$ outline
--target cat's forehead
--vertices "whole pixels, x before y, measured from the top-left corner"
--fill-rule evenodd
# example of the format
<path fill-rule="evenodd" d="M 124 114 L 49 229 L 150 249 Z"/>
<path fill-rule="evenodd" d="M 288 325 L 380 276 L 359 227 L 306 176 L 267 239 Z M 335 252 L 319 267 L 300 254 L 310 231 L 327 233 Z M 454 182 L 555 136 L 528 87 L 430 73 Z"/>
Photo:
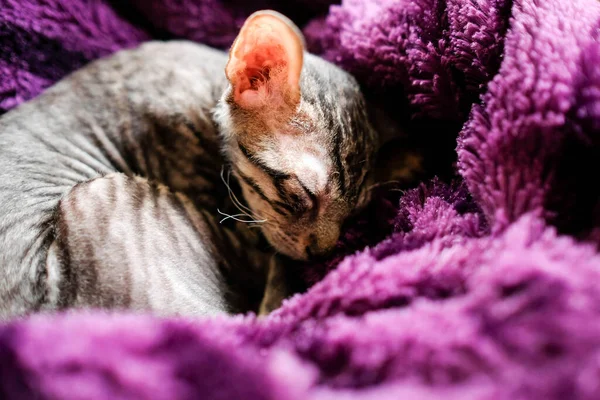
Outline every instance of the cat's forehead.
<path fill-rule="evenodd" d="M 306 135 L 297 135 L 281 132 L 276 132 L 270 139 L 263 144 L 260 156 L 263 161 L 272 168 L 282 171 L 286 173 L 295 175 L 303 184 L 314 192 L 321 192 L 326 186 L 328 182 L 328 178 L 331 173 L 332 163 L 329 157 L 329 151 L 328 147 L 323 145 L 321 140 L 311 140 L 310 136 Z M 312 135 L 314 139 L 318 136 Z"/>

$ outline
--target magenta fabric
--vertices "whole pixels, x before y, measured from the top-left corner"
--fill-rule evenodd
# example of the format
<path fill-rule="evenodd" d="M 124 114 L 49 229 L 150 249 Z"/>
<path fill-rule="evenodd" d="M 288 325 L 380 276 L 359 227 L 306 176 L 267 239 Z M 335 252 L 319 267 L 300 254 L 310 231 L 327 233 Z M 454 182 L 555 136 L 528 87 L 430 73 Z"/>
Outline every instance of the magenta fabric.
<path fill-rule="evenodd" d="M 442 121 L 439 135 L 455 135 L 454 122 L 462 127 L 456 141 L 458 177 L 455 182 L 430 181 L 404 193 L 377 191 L 371 208 L 347 225 L 332 261 L 306 266 L 305 277 L 312 285 L 306 293 L 296 295 L 272 316 L 259 320 L 253 315 L 204 319 L 168 319 L 149 316 L 91 312 L 27 318 L 0 326 L 0 399 L 16 399 L 362 399 L 600 399 L 600 255 L 600 185 L 595 181 L 600 165 L 600 3 L 594 0 L 345 0 L 338 4 L 317 0 L 265 1 L 187 0 L 114 1 L 100 0 L 0 0 L 0 107 L 3 112 L 32 97 L 69 72 L 91 60 L 152 38 L 184 37 L 226 49 L 245 16 L 255 8 L 277 7 L 302 25 L 311 49 L 356 75 L 366 89 L 390 101 L 389 108 L 416 121 Z"/>

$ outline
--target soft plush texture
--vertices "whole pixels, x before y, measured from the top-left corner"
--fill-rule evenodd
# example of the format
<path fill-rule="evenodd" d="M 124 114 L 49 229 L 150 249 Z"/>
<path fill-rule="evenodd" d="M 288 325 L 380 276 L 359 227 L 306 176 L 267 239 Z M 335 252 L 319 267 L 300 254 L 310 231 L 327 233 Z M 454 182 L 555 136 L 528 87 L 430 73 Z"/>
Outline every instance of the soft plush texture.
<path fill-rule="evenodd" d="M 445 183 L 435 179 L 405 193 L 377 191 L 372 205 L 363 215 L 350 222 L 338 246 L 338 256 L 324 264 L 306 266 L 305 278 L 314 286 L 286 302 L 281 309 L 263 320 L 252 315 L 195 320 L 94 312 L 32 317 L 0 327 L 0 398 L 7 399 L 388 399 L 600 399 L 600 208 L 600 184 L 582 176 L 600 170 L 600 3 L 594 0 L 345 0 L 327 10 L 328 1 L 296 0 L 283 6 L 292 18 L 296 9 L 311 49 L 355 74 L 367 90 L 391 101 L 390 108 L 417 121 L 443 121 L 439 135 L 457 135 L 457 180 Z M 85 62 L 154 37 L 185 37 L 226 48 L 249 10 L 247 1 L 165 0 L 110 2 L 106 0 L 0 0 L 0 108 L 5 111 L 28 99 Z M 265 0 L 255 7 L 272 6 Z"/>

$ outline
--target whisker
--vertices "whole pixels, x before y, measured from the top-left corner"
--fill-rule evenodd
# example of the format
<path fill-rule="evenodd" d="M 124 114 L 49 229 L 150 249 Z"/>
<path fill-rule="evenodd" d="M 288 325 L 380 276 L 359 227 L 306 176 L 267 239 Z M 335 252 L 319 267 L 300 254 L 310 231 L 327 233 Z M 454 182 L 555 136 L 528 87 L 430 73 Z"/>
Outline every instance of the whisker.
<path fill-rule="evenodd" d="M 221 170 L 221 179 L 227 188 L 229 197 L 232 202 L 237 209 L 246 216 L 250 218 L 257 219 L 264 219 L 252 211 L 251 209 L 244 205 L 242 203 L 237 197 L 231 188 L 230 184 L 230 180 L 231 170 L 228 171 L 227 179 L 225 179 L 224 174 L 224 164 Z"/>
<path fill-rule="evenodd" d="M 244 212 L 246 211 L 242 209 L 240 209 L 240 205 L 241 206 L 251 212 L 253 212 L 251 210 L 241 204 L 233 192 L 229 183 L 231 171 L 228 171 L 228 173 L 227 180 L 225 180 L 224 174 L 224 170 L 225 166 L 223 164 L 220 175 L 222 181 L 225 185 L 228 191 L 228 194 L 231 200 L 239 211 Z"/>
<path fill-rule="evenodd" d="M 245 216 L 249 216 L 246 214 L 240 214 L 230 215 L 221 211 L 217 209 L 218 213 L 226 217 L 219 221 L 222 223 L 228 219 L 232 219 L 239 222 L 246 223 L 255 223 L 257 224 L 266 222 L 268 220 L 257 220 L 251 219 L 253 220 L 247 220 L 241 219 L 238 217 Z"/>
<path fill-rule="evenodd" d="M 244 209 L 239 211 L 243 212 L 245 210 L 250 213 L 256 216 L 252 210 L 248 207 L 243 204 L 237 197 L 233 191 L 230 187 L 230 183 L 231 170 L 228 171 L 226 186 L 227 185 L 229 191 L 230 197 L 234 203 L 237 203 L 240 207 Z"/>
<path fill-rule="evenodd" d="M 258 223 L 249 227 L 263 226 L 268 225 L 275 226 L 275 224 L 271 222 L 270 223 L 268 219 L 265 219 L 264 222 L 262 220 L 257 222 Z"/>

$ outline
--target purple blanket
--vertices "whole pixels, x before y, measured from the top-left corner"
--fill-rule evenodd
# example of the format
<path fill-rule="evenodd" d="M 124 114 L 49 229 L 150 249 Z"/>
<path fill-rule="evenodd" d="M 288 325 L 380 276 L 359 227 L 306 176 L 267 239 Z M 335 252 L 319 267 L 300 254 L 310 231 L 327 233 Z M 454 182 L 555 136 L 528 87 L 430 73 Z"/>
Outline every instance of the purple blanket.
<path fill-rule="evenodd" d="M 434 180 L 403 194 L 398 203 L 385 194 L 376 199 L 371 212 L 348 228 L 339 245 L 339 255 L 361 251 L 308 272 L 314 284 L 306 293 L 294 296 L 276 313 L 263 320 L 252 315 L 214 319 L 190 320 L 93 313 L 31 318 L 0 327 L 0 399 L 351 399 L 600 399 L 600 385 L 600 186 L 594 177 L 600 169 L 600 2 L 594 0 L 346 0 L 330 8 L 327 0 L 262 1 L 208 0 L 0 0 L 0 110 L 7 110 L 32 97 L 70 71 L 95 58 L 154 37 L 185 37 L 226 48 L 245 16 L 255 8 L 275 7 L 302 23 L 311 49 L 354 73 L 367 88 L 414 121 L 440 121 L 439 138 L 456 135 L 460 179 L 450 185 Z"/>

